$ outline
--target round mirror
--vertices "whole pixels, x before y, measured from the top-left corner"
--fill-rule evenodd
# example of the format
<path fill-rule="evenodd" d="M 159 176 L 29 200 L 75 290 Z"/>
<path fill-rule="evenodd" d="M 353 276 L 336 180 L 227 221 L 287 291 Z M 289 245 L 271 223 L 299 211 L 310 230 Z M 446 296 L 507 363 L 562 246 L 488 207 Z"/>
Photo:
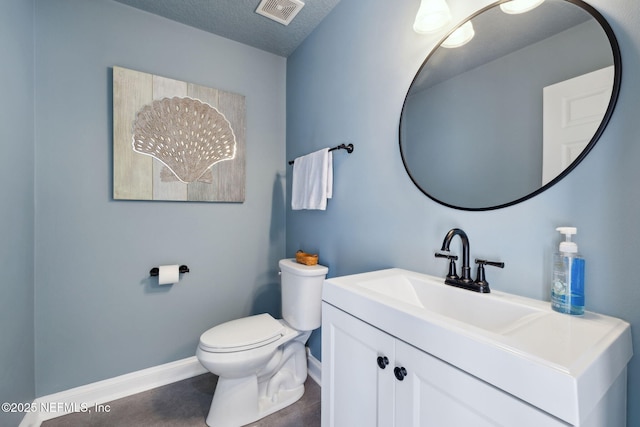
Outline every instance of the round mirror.
<path fill-rule="evenodd" d="M 612 30 L 606 21 L 594 8 L 579 0 L 544 0 L 536 7 L 522 13 L 515 13 L 506 6 L 515 2 L 499 1 L 477 12 L 456 28 L 472 27 L 475 34 L 464 45 L 452 41 L 458 35 L 454 29 L 427 56 L 409 88 L 400 117 L 400 148 L 405 168 L 418 188 L 433 200 L 450 207 L 466 210 L 486 210 L 500 208 L 521 202 L 549 188 L 572 170 L 587 154 L 601 135 L 613 111 L 620 87 L 621 65 L 619 48 Z"/>

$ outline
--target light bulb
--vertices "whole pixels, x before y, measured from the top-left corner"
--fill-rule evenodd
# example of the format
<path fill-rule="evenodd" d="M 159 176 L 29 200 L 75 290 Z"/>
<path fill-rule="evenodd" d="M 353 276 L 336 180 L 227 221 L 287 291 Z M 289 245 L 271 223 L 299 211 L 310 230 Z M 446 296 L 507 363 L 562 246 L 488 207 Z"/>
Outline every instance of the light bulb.
<path fill-rule="evenodd" d="M 413 26 L 414 31 L 421 34 L 436 32 L 442 28 L 451 21 L 451 14 L 448 6 L 445 0 L 422 0 Z"/>
<path fill-rule="evenodd" d="M 466 44 L 474 37 L 475 33 L 471 20 L 467 22 L 454 31 L 447 39 L 441 43 L 441 46 L 447 48 L 455 48 L 460 47 Z"/>
<path fill-rule="evenodd" d="M 513 0 L 499 5 L 502 11 L 508 14 L 518 14 L 527 12 L 537 7 L 545 1 L 543 0 Z"/>

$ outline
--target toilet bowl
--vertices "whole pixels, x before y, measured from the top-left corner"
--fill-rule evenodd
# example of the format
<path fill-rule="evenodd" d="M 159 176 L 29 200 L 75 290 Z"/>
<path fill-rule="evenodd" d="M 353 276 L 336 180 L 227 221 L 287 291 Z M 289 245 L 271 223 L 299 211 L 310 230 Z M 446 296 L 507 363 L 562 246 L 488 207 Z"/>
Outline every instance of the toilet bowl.
<path fill-rule="evenodd" d="M 283 319 L 274 319 L 270 314 L 260 314 L 230 321 L 211 328 L 201 335 L 196 355 L 201 364 L 207 369 L 218 376 L 218 381 L 206 422 L 211 427 L 236 427 L 248 424 L 275 412 L 297 401 L 304 393 L 304 385 L 307 375 L 307 358 L 305 344 L 313 330 L 321 325 L 321 288 L 329 268 L 320 265 L 310 266 L 298 264 L 292 258 L 279 261 L 281 272 Z"/>

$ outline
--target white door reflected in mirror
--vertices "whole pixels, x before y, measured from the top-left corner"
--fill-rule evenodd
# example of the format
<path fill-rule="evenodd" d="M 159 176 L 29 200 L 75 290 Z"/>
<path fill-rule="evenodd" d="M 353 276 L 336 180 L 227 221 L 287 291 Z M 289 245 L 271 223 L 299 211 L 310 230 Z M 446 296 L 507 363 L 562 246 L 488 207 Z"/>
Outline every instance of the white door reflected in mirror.
<path fill-rule="evenodd" d="M 542 185 L 545 185 L 556 177 L 578 158 L 593 137 L 602 121 L 607 109 L 611 95 L 614 78 L 614 67 L 611 66 L 548 86 L 543 89 L 543 159 Z"/>

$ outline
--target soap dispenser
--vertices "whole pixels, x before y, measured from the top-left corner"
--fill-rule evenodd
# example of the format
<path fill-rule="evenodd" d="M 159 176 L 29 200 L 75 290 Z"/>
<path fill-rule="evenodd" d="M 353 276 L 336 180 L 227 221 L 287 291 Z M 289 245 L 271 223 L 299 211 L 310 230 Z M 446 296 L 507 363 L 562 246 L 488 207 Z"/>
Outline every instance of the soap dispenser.
<path fill-rule="evenodd" d="M 552 309 L 558 312 L 574 315 L 580 315 L 584 314 L 584 282 L 585 260 L 579 256 L 577 244 L 571 240 L 573 235 L 577 233 L 576 227 L 559 227 L 555 229 L 565 236 L 565 241 L 561 242 L 559 246 L 559 252 L 554 254 L 553 275 L 553 279 L 551 289 L 551 303 Z"/>

